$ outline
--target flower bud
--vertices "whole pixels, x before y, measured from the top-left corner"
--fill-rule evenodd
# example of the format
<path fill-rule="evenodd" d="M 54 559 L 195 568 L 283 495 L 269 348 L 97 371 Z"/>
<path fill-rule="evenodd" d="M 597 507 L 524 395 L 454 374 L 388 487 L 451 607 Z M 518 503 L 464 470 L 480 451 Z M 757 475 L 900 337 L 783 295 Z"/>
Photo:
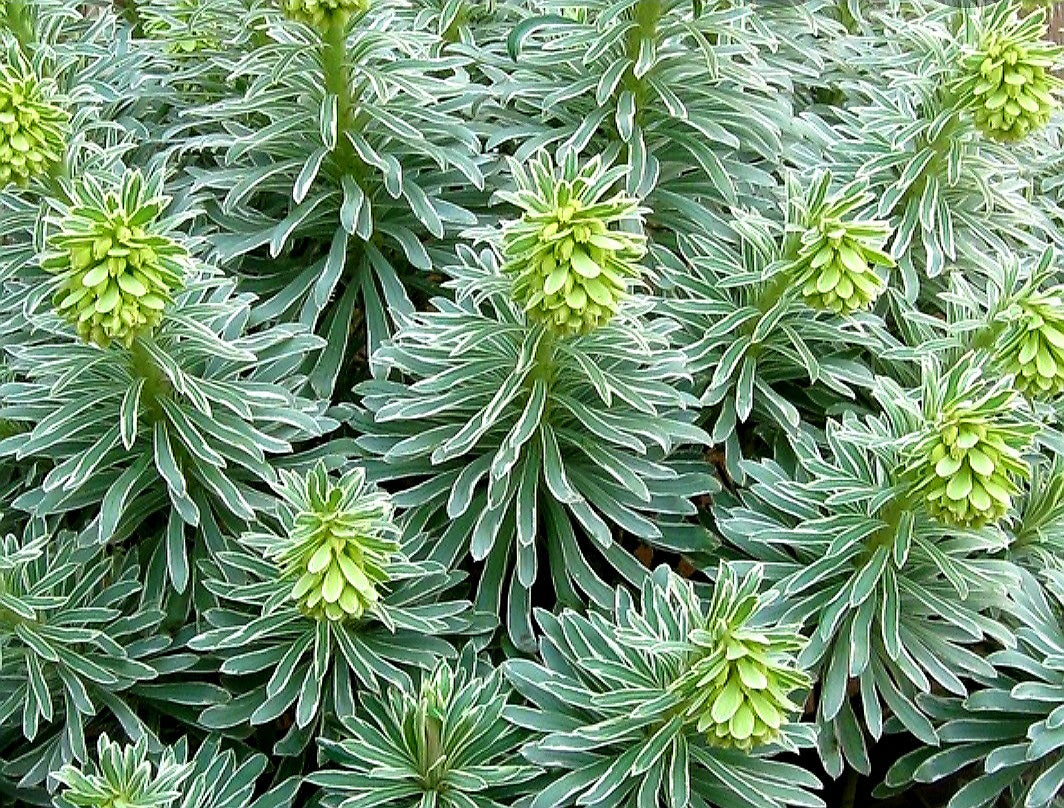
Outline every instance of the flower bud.
<path fill-rule="evenodd" d="M 398 531 L 392 520 L 392 505 L 387 495 L 366 483 L 364 471 L 359 468 L 334 481 L 321 463 L 304 477 L 285 471 L 280 472 L 282 483 L 280 493 L 292 510 L 287 534 L 267 555 L 275 560 L 285 576 L 294 579 L 291 595 L 303 612 L 318 620 L 340 621 L 360 618 L 380 600 L 378 587 L 389 579 L 387 567 L 399 550 Z"/>
<path fill-rule="evenodd" d="M 59 277 L 53 303 L 59 313 L 71 322 L 83 339 L 106 348 L 113 340 L 130 346 L 135 338 L 153 330 L 160 323 L 174 291 L 181 287 L 188 254 L 182 245 L 152 229 L 167 199 L 148 196 L 139 172 L 128 172 L 120 189 L 104 192 L 92 182 L 84 183 L 74 204 L 58 218 L 58 230 L 49 240 L 49 252 L 43 257 L 42 267 Z"/>
<path fill-rule="evenodd" d="M 24 186 L 32 179 L 45 174 L 62 159 L 66 141 L 68 114 L 50 99 L 51 91 L 49 85 L 36 77 L 25 67 L 22 71 L 11 65 L 0 65 L 0 188 L 12 183 Z"/>
<path fill-rule="evenodd" d="M 519 191 L 504 196 L 523 210 L 522 218 L 505 226 L 503 242 L 504 261 L 503 272 L 513 277 L 512 296 L 530 318 L 562 336 L 585 334 L 607 323 L 617 312 L 626 292 L 627 279 L 640 275 L 639 262 L 645 253 L 645 236 L 615 228 L 622 223 L 641 224 L 637 200 L 620 193 L 604 199 L 612 181 L 597 157 L 580 169 L 574 156 L 569 155 L 557 170 L 548 157 L 535 161 L 528 172 L 515 168 Z"/>
<path fill-rule="evenodd" d="M 972 111 L 977 128 L 986 136 L 999 141 L 1017 141 L 1046 124 L 1057 103 L 1055 96 L 1063 83 L 1051 73 L 1062 49 L 1058 46 L 1044 40 L 1047 29 L 1044 10 L 1021 19 L 1014 15 L 1004 16 L 995 9 L 990 12 L 977 46 L 966 53 L 960 63 L 956 89 L 962 100 Z"/>

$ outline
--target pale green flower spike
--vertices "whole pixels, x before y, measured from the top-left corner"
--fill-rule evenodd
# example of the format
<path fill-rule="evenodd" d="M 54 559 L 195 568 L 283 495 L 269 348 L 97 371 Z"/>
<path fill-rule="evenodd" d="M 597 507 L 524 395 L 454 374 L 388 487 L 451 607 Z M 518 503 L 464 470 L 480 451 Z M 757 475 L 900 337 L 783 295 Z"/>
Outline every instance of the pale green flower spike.
<path fill-rule="evenodd" d="M 762 603 L 758 592 L 762 575 L 759 566 L 739 580 L 730 567 L 721 564 L 704 626 L 691 632 L 690 640 L 697 649 L 697 656 L 685 674 L 671 688 L 684 699 L 684 713 L 713 745 L 748 750 L 773 742 L 779 737 L 781 729 L 801 708 L 790 696 L 811 686 L 811 679 L 796 663 L 805 641 L 794 627 L 754 627 L 749 625 Z"/>
<path fill-rule="evenodd" d="M 1057 286 L 1043 292 L 1036 292 L 1017 303 L 1020 313 L 998 349 L 997 353 L 1005 371 L 1014 374 L 1016 388 L 1032 397 L 1053 398 L 1064 392 L 1064 286 Z"/>
<path fill-rule="evenodd" d="M 305 613 L 317 619 L 336 621 L 360 618 L 380 600 L 378 587 L 389 580 L 388 566 L 399 551 L 398 530 L 392 519 L 392 504 L 387 494 L 368 484 L 363 469 L 350 470 L 338 480 L 331 478 L 324 464 L 320 463 L 304 476 L 285 470 L 279 471 L 281 482 L 278 492 L 291 510 L 287 537 L 268 553 L 286 576 L 294 579 L 291 596 Z"/>
<path fill-rule="evenodd" d="M 1057 104 L 1056 94 L 1064 87 L 1064 83 L 1051 72 L 1064 49 L 1046 40 L 1047 30 L 1045 9 L 1020 17 L 1009 3 L 989 8 L 981 22 L 977 47 L 966 51 L 959 65 L 959 76 L 955 88 L 961 102 L 972 110 L 976 126 L 985 136 L 1002 141 L 1016 141 L 1045 126 Z"/>
<path fill-rule="evenodd" d="M 166 808 L 182 796 L 181 787 L 191 772 L 191 765 L 175 763 L 171 749 L 165 752 L 157 767 L 153 766 L 148 757 L 148 741 L 145 735 L 134 745 L 123 746 L 109 740 L 107 734 L 102 734 L 97 741 L 96 764 L 88 763 L 83 770 L 68 764 L 56 773 L 56 779 L 66 787 L 61 794 L 59 805 L 83 806 L 87 808 Z"/>
<path fill-rule="evenodd" d="M 51 99 L 52 91 L 50 83 L 37 78 L 27 66 L 0 65 L 0 187 L 12 184 L 26 186 L 31 179 L 44 175 L 62 159 L 66 141 L 68 114 Z"/>
<path fill-rule="evenodd" d="M 910 477 L 912 495 L 922 501 L 933 518 L 950 525 L 976 528 L 997 522 L 1011 509 L 1012 499 L 1019 491 L 1016 480 L 1030 478 L 1030 467 L 1022 455 L 1028 448 L 1036 428 L 1016 418 L 1022 401 L 1007 376 L 992 382 L 987 381 L 990 372 L 980 365 L 961 363 L 948 374 L 941 400 L 925 407 L 928 427 L 913 438 L 905 473 Z"/>
<path fill-rule="evenodd" d="M 337 22 L 343 22 L 352 16 L 366 11 L 370 4 L 369 0 L 281 0 L 282 9 L 286 16 L 293 20 L 304 23 L 322 33 Z"/>
<path fill-rule="evenodd" d="M 138 171 L 127 172 L 119 189 L 106 191 L 88 178 L 77 188 L 77 200 L 56 218 L 58 229 L 51 237 L 41 266 L 58 277 L 58 288 L 52 300 L 58 312 L 71 322 L 83 339 L 105 348 L 114 340 L 129 346 L 137 337 L 148 334 L 161 322 L 165 309 L 172 301 L 174 292 L 182 287 L 188 255 L 184 247 L 169 237 L 153 231 L 158 216 L 168 203 L 166 197 L 152 196 Z"/>
<path fill-rule="evenodd" d="M 841 314 L 849 314 L 870 308 L 886 287 L 886 279 L 876 267 L 894 267 L 894 259 L 882 248 L 892 232 L 887 222 L 850 218 L 853 211 L 867 204 L 872 195 L 849 185 L 831 199 L 826 198 L 830 177 L 826 175 L 813 187 L 800 220 L 801 233 L 793 268 L 796 273 L 795 280 L 807 305 Z"/>
<path fill-rule="evenodd" d="M 523 210 L 522 218 L 505 226 L 503 241 L 504 264 L 501 270 L 513 278 L 513 298 L 525 311 L 530 320 L 541 323 L 561 336 L 587 333 L 607 323 L 617 312 L 626 293 L 627 280 L 640 276 L 640 262 L 646 251 L 643 233 L 619 229 L 619 225 L 641 230 L 641 211 L 636 200 L 621 192 L 605 197 L 622 174 L 620 169 L 606 169 L 597 156 L 580 168 L 576 155 L 568 151 L 557 168 L 546 154 L 531 162 L 527 168 L 512 164 L 518 191 L 500 195 Z"/>

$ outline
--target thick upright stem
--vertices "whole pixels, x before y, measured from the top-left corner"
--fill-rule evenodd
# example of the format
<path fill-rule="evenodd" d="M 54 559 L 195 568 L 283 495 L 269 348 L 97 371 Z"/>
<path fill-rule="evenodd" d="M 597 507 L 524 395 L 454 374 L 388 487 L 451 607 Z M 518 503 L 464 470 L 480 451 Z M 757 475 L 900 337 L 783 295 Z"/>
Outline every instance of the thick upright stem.
<path fill-rule="evenodd" d="M 34 47 L 37 43 L 37 38 L 30 10 L 25 0 L 8 0 L 6 14 L 8 28 L 15 37 L 23 54 L 28 60 L 32 59 Z"/>
<path fill-rule="evenodd" d="M 902 214 L 910 201 L 921 198 L 930 178 L 941 172 L 943 163 L 948 157 L 948 153 L 955 134 L 961 122 L 961 114 L 959 110 L 955 110 L 933 139 L 929 141 L 927 145 L 934 153 L 931 158 L 914 181 L 906 190 L 895 207 L 894 214 Z M 946 103 L 951 102 L 947 98 Z"/>
<path fill-rule="evenodd" d="M 662 7 L 662 0 L 640 0 L 634 11 L 634 21 L 636 26 L 629 31 L 627 43 L 627 56 L 634 61 L 638 57 L 643 40 L 655 38 L 658 21 L 661 17 Z"/>
<path fill-rule="evenodd" d="M 763 315 L 775 306 L 793 284 L 793 278 L 790 272 L 779 272 L 764 288 L 757 298 L 756 305 Z"/>
<path fill-rule="evenodd" d="M 872 535 L 870 551 L 882 547 L 889 547 L 894 543 L 903 515 L 912 510 L 911 504 L 907 501 L 908 497 L 898 496 L 885 505 L 877 517 L 884 522 L 883 526 Z"/>
<path fill-rule="evenodd" d="M 536 349 L 533 360 L 533 367 L 527 382 L 530 386 L 535 380 L 542 380 L 549 388 L 554 374 L 556 347 L 555 336 L 549 328 L 543 327 L 541 336 Z"/>
<path fill-rule="evenodd" d="M 662 11 L 662 0 L 640 0 L 633 12 L 634 27 L 630 29 L 627 35 L 625 50 L 627 58 L 632 62 L 622 78 L 622 86 L 634 97 L 635 117 L 637 121 L 644 102 L 645 90 L 642 79 L 635 74 L 634 66 L 640 55 L 644 41 L 657 39 L 657 27 Z M 628 160 L 628 148 L 625 144 L 623 155 L 624 159 Z"/>
<path fill-rule="evenodd" d="M 969 350 L 976 351 L 990 351 L 1007 328 L 1007 324 L 1000 321 L 992 321 L 977 331 L 970 341 L 968 346 Z"/>
<path fill-rule="evenodd" d="M 169 380 L 156 363 L 142 341 L 138 339 L 133 342 L 129 349 L 130 367 L 135 378 L 144 379 L 144 386 L 141 399 L 146 410 L 152 417 L 163 418 L 164 414 L 160 401 L 169 395 L 172 389 Z"/>
<path fill-rule="evenodd" d="M 347 64 L 346 34 L 347 30 L 347 22 L 345 18 L 339 18 L 330 24 L 323 36 L 321 61 L 326 91 L 337 98 L 337 140 L 335 150 L 336 161 L 342 171 L 347 171 L 354 163 L 354 151 L 345 133 L 351 128 L 353 109 L 350 75 Z"/>

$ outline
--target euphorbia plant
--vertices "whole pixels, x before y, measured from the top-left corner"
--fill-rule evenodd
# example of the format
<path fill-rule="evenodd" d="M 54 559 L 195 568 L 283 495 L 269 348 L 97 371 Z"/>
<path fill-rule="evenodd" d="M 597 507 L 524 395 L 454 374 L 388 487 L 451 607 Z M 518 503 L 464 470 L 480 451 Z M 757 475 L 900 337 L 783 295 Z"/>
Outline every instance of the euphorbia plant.
<path fill-rule="evenodd" d="M 848 808 L 887 796 L 954 808 L 1059 802 L 1062 728 L 1056 618 L 1064 544 L 1064 331 L 1061 55 L 1044 3 L 1004 0 L 969 7 L 926 0 L 748 4 L 655 0 L 0 0 L 0 535 L 0 805 L 120 808 Z"/>

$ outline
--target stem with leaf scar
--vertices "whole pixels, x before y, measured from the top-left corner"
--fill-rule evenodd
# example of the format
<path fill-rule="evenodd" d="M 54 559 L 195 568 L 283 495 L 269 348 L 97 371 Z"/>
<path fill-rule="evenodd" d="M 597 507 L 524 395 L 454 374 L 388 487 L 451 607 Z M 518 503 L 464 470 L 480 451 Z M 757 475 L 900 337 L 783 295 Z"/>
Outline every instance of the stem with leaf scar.
<path fill-rule="evenodd" d="M 356 173 L 350 170 L 356 167 L 356 157 L 346 133 L 352 125 L 352 116 L 353 110 L 350 75 L 347 65 L 347 17 L 341 16 L 331 22 L 323 34 L 321 56 L 321 63 L 326 92 L 334 96 L 337 100 L 335 156 L 337 167 L 342 173 Z"/>
<path fill-rule="evenodd" d="M 25 0 L 8 0 L 6 10 L 6 22 L 8 29 L 14 36 L 23 54 L 28 60 L 32 60 L 34 47 L 37 43 L 37 35 L 32 19 L 30 9 Z"/>
<path fill-rule="evenodd" d="M 882 526 L 871 534 L 868 550 L 868 556 L 872 555 L 876 549 L 890 547 L 895 540 L 903 516 L 913 510 L 912 505 L 904 495 L 898 495 L 887 503 L 877 514 L 877 518 L 883 522 Z"/>
<path fill-rule="evenodd" d="M 625 71 L 621 83 L 625 90 L 631 93 L 633 99 L 635 119 L 638 120 L 640 110 L 642 109 L 646 91 L 642 78 L 635 73 L 635 66 L 638 62 L 644 41 L 656 39 L 657 26 L 662 14 L 662 0 L 639 0 L 633 12 L 633 25 L 628 31 L 625 46 L 625 55 L 631 63 Z M 624 142 L 622 152 L 623 160 L 628 161 L 630 146 Z"/>
<path fill-rule="evenodd" d="M 136 339 L 129 348 L 130 369 L 135 379 L 142 379 L 144 383 L 141 396 L 141 400 L 145 409 L 153 418 L 161 420 L 165 417 L 161 401 L 170 395 L 172 388 L 170 381 L 159 367 L 141 339 Z"/>
<path fill-rule="evenodd" d="M 961 110 L 954 108 L 946 122 L 942 125 L 934 137 L 930 139 L 926 145 L 933 153 L 931 158 L 921 170 L 916 178 L 905 190 L 895 205 L 891 213 L 895 215 L 901 214 L 912 200 L 921 198 L 931 177 L 939 173 L 943 162 L 947 157 L 956 132 L 961 123 Z M 946 105 L 955 107 L 955 100 L 949 97 L 943 101 Z"/>

